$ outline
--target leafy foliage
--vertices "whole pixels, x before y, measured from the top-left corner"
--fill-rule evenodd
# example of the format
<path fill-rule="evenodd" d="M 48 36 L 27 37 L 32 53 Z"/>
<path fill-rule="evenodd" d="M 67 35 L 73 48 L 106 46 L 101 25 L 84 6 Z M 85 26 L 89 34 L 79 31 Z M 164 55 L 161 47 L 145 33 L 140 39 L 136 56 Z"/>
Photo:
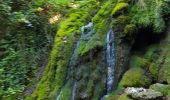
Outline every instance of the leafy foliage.
<path fill-rule="evenodd" d="M 138 0 L 138 2 L 131 8 L 132 18 L 132 22 L 139 26 L 140 27 L 153 27 L 154 31 L 159 33 L 163 31 L 165 27 L 165 23 L 163 19 L 162 15 L 165 9 L 164 10 L 162 6 L 166 4 L 164 0 Z"/>
<path fill-rule="evenodd" d="M 0 19 L 5 24 L 1 24 L 0 28 L 2 28 L 2 35 L 0 42 L 0 54 L 1 52 L 0 59 L 1 57 L 0 66 L 0 70 L 1 70 L 0 74 L 2 78 L 0 80 L 1 88 L 0 95 L 0 99 L 9 97 L 16 94 L 23 92 L 26 86 L 30 84 L 32 78 L 35 77 L 35 73 L 38 66 L 41 66 L 46 59 L 45 58 L 47 57 L 50 46 L 52 44 L 53 40 L 52 36 L 56 30 L 56 25 L 50 25 L 48 21 L 48 17 L 44 12 L 40 14 L 40 12 L 33 10 L 37 7 L 31 5 L 32 2 L 30 2 L 23 0 L 21 2 L 14 0 L 16 1 L 10 0 L 1 1 L 0 5 L 2 8 L 0 11 L 1 14 Z M 29 5 L 25 5 L 26 3 L 30 3 L 31 4 Z"/>

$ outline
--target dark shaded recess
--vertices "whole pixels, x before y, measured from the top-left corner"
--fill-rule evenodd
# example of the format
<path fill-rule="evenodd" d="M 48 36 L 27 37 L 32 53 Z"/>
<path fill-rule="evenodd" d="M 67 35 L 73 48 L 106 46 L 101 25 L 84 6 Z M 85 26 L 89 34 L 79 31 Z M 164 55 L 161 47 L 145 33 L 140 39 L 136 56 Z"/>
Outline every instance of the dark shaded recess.
<path fill-rule="evenodd" d="M 146 48 L 151 45 L 154 44 L 155 44 L 159 43 L 161 39 L 165 37 L 165 34 L 163 33 L 154 33 L 152 28 L 143 28 L 145 29 L 140 29 L 137 34 L 135 40 L 134 45 L 132 47 L 132 51 L 144 51 L 145 49 Z"/>

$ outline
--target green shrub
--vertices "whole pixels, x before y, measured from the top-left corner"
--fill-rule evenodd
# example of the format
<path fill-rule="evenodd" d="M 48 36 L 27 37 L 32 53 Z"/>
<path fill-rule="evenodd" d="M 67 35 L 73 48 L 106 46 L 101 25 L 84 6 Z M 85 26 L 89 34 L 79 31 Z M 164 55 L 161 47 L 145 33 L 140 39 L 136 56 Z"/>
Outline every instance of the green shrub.
<path fill-rule="evenodd" d="M 156 1 L 152 0 L 142 0 L 142 2 L 138 2 L 133 6 L 132 7 L 130 11 L 130 13 L 132 17 L 132 22 L 137 25 L 138 25 L 139 28 L 146 27 L 153 27 L 153 30 L 158 33 L 163 31 L 165 27 L 165 23 L 163 19 L 162 14 L 163 10 L 162 5 L 165 4 L 165 1 L 160 0 Z"/>

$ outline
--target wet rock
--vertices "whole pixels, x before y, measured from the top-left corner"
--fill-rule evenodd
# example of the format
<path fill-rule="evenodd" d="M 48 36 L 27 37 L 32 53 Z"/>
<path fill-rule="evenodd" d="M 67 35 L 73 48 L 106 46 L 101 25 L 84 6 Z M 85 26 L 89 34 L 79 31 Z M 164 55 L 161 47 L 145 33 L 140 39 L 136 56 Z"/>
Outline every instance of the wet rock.
<path fill-rule="evenodd" d="M 164 95 L 160 92 L 150 89 L 138 88 L 130 87 L 125 89 L 125 93 L 128 93 L 126 94 L 134 99 L 141 100 L 161 100 L 161 99 L 163 96 Z"/>

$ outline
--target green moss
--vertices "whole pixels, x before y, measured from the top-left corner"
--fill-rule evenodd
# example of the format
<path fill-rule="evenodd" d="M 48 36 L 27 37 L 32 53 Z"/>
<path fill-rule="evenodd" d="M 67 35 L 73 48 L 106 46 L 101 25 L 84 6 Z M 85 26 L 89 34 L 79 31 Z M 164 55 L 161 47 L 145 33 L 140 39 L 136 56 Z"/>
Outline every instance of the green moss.
<path fill-rule="evenodd" d="M 132 0 L 118 0 L 118 3 L 124 2 L 127 3 Z"/>
<path fill-rule="evenodd" d="M 109 20 L 111 17 L 111 13 L 113 5 L 114 7 L 115 1 L 110 0 L 106 2 L 99 11 L 93 18 L 92 20 L 93 20 L 95 31 L 95 33 L 89 41 L 80 45 L 79 54 L 79 55 L 83 55 L 90 51 L 91 50 L 92 50 L 98 47 L 103 47 L 105 44 L 105 40 L 106 34 L 109 28 Z"/>
<path fill-rule="evenodd" d="M 167 96 L 168 97 L 170 98 L 170 91 L 169 89 Z"/>
<path fill-rule="evenodd" d="M 113 20 L 112 25 L 113 27 L 117 25 L 118 24 L 125 26 L 124 27 L 128 24 L 130 23 L 130 17 L 125 15 L 122 15 L 118 16 L 116 20 Z"/>
<path fill-rule="evenodd" d="M 112 12 L 112 15 L 115 15 L 123 10 L 128 8 L 128 3 L 120 2 L 118 3 L 117 3 Z"/>
<path fill-rule="evenodd" d="M 87 85 L 87 90 L 86 90 L 89 97 L 91 97 L 93 94 L 93 88 L 95 87 L 93 81 L 94 80 L 89 80 L 88 84 Z"/>
<path fill-rule="evenodd" d="M 167 82 L 170 86 L 170 66 L 169 68 L 170 62 L 170 54 L 169 50 L 170 50 L 169 40 L 168 38 L 168 43 L 163 49 L 164 51 L 162 55 L 163 55 L 162 58 L 163 58 L 161 62 L 162 62 L 161 65 L 161 67 L 159 71 L 159 75 L 158 80 L 162 82 Z"/>
<path fill-rule="evenodd" d="M 71 97 L 72 92 L 71 94 L 72 91 L 72 85 L 70 80 L 69 83 L 68 81 L 61 93 L 59 100 L 69 100 Z"/>
<path fill-rule="evenodd" d="M 134 100 L 132 99 L 129 97 L 128 97 L 126 93 L 124 93 L 120 95 L 117 94 L 113 95 L 109 95 L 108 98 L 107 96 L 105 100 Z"/>
<path fill-rule="evenodd" d="M 168 91 L 170 90 L 170 86 L 169 85 L 157 84 L 159 83 L 155 84 L 154 84 L 150 86 L 150 89 L 160 92 L 165 96 L 168 95 Z"/>
<path fill-rule="evenodd" d="M 138 68 L 136 67 L 140 68 L 138 67 L 142 68 L 146 68 L 150 63 L 145 59 L 139 56 L 135 55 L 133 55 L 130 60 L 130 65 L 129 66 L 133 68 Z"/>
<path fill-rule="evenodd" d="M 124 34 L 125 32 L 126 36 L 132 37 L 133 33 L 136 32 L 137 28 L 136 29 L 136 25 L 132 24 L 127 24 L 129 25 L 126 25 L 124 29 Z"/>
<path fill-rule="evenodd" d="M 170 70 L 169 66 L 170 64 L 170 60 L 168 55 L 166 55 L 165 63 L 163 64 L 159 72 L 159 80 L 164 82 L 168 82 L 170 85 Z"/>
<path fill-rule="evenodd" d="M 38 100 L 50 99 L 54 99 L 55 98 L 57 93 L 60 91 L 61 87 L 63 84 L 65 79 L 66 73 L 67 68 L 74 48 L 73 48 L 77 37 L 79 37 L 80 27 L 85 23 L 89 16 L 86 10 L 80 10 L 82 11 L 75 12 L 72 14 L 70 14 L 69 18 L 60 24 L 60 26 L 56 36 L 53 48 L 51 52 L 49 61 L 42 78 L 40 82 L 37 87 L 32 96 Z M 77 35 L 79 36 L 76 36 Z"/>
<path fill-rule="evenodd" d="M 125 33 L 125 28 L 129 23 L 130 25 L 130 20 L 131 20 L 129 16 L 121 15 L 122 16 L 118 16 L 116 19 L 112 20 L 112 25 L 113 29 L 117 36 L 117 37 L 122 38 L 120 37 L 125 37 L 126 35 L 131 34 L 129 30 L 129 33 L 127 33 L 129 34 Z"/>
<path fill-rule="evenodd" d="M 106 97 L 105 100 L 116 100 L 120 97 L 117 95 L 110 95 Z"/>
<path fill-rule="evenodd" d="M 165 3 L 165 1 L 161 0 L 156 0 L 158 1 L 152 0 L 142 0 L 142 3 L 141 1 L 140 3 L 141 0 L 140 0 L 131 8 L 130 13 L 132 17 L 132 22 L 137 25 L 138 25 L 139 28 L 146 27 L 153 27 L 153 30 L 158 33 L 163 31 L 165 27 L 165 23 L 162 16 L 162 12 L 164 12 L 163 9 L 162 5 L 166 4 Z"/>
<path fill-rule="evenodd" d="M 146 51 L 144 55 L 145 58 L 152 62 L 156 61 L 160 56 L 160 51 L 162 51 L 158 48 L 160 45 L 155 44 L 150 46 L 149 46 Z"/>
<path fill-rule="evenodd" d="M 133 100 L 131 99 L 126 95 L 128 94 L 123 93 L 125 94 L 120 95 L 118 99 L 116 100 Z"/>
<path fill-rule="evenodd" d="M 149 78 L 148 78 L 144 75 L 144 71 L 140 68 L 132 68 L 128 70 L 124 75 L 120 83 L 120 86 L 129 87 L 135 87 L 144 86 L 144 87 L 148 86 L 151 82 Z"/>
<path fill-rule="evenodd" d="M 151 65 L 150 63 L 149 70 L 151 74 L 152 78 L 157 79 L 158 76 L 159 66 L 153 63 Z"/>
<path fill-rule="evenodd" d="M 103 94 L 105 86 L 106 85 L 102 84 L 98 83 L 97 85 L 96 83 L 94 94 L 94 98 L 93 96 L 92 100 L 99 100 Z"/>

